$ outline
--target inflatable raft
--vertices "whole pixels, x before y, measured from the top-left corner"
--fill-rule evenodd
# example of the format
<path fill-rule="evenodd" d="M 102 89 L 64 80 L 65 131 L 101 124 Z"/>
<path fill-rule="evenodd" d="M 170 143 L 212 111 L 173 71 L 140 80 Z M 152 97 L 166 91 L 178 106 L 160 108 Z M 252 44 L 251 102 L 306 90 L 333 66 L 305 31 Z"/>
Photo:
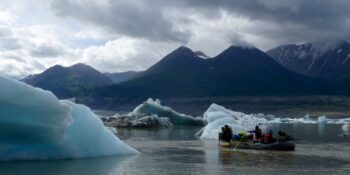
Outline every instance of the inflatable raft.
<path fill-rule="evenodd" d="M 295 145 L 293 142 L 287 141 L 283 141 L 285 142 L 276 142 L 268 144 L 261 143 L 243 142 L 220 142 L 220 146 L 225 148 L 229 148 L 246 149 L 262 150 L 266 150 L 285 151 L 294 151 L 295 149 Z"/>

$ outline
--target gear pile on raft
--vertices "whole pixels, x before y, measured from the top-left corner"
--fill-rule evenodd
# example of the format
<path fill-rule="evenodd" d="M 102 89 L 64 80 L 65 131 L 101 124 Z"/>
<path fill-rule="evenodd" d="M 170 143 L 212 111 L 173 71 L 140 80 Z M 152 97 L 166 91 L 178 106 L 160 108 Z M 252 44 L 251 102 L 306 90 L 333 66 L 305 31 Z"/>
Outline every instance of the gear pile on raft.
<path fill-rule="evenodd" d="M 261 129 L 256 125 L 255 130 L 251 131 L 242 131 L 237 134 L 233 134 L 232 128 L 226 125 L 220 129 L 222 130 L 219 134 L 219 145 L 222 147 L 238 149 L 246 149 L 265 150 L 288 151 L 295 151 L 295 145 L 293 142 L 294 138 L 281 131 L 278 132 L 278 137 L 276 138 L 273 137 L 273 132 L 271 131 L 268 133 L 263 134 Z"/>

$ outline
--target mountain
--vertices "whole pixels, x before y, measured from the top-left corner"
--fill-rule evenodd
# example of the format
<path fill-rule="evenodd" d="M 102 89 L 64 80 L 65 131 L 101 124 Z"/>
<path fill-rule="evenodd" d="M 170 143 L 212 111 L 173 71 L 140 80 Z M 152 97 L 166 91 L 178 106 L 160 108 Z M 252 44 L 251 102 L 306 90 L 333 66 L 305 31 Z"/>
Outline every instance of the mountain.
<path fill-rule="evenodd" d="M 111 79 L 114 83 L 119 83 L 129 80 L 137 75 L 140 72 L 134 71 L 129 71 L 125 72 L 111 73 L 104 73 L 104 75 L 105 75 Z"/>
<path fill-rule="evenodd" d="M 195 91 L 200 92 L 200 84 L 196 84 L 196 82 L 205 80 L 206 67 L 206 61 L 198 56 L 191 50 L 187 47 L 181 46 L 145 71 L 139 74 L 129 81 L 123 82 L 117 85 L 110 86 L 100 91 L 108 96 L 112 96 L 139 97 L 145 97 L 150 95 L 169 96 L 178 96 L 186 93 Z"/>
<path fill-rule="evenodd" d="M 214 85 L 220 88 L 223 93 L 222 95 L 289 95 L 315 93 L 319 93 L 317 89 L 315 89 L 315 85 L 321 83 L 317 80 L 307 78 L 286 69 L 281 66 L 264 52 L 254 47 L 249 47 L 231 46 L 217 56 L 210 60 L 210 79 Z M 219 89 L 214 90 L 218 91 Z"/>
<path fill-rule="evenodd" d="M 323 78 L 329 80 L 336 80 L 340 78 L 350 74 L 350 44 L 345 41 L 328 41 L 326 42 L 311 42 L 303 44 L 293 44 L 281 46 L 267 51 L 268 56 L 269 55 L 280 64 L 288 69 L 301 74 L 312 77 Z"/>
<path fill-rule="evenodd" d="M 58 65 L 49 68 L 43 72 L 39 74 L 29 76 L 21 80 L 22 81 L 33 86 L 42 88 L 43 89 L 52 91 L 54 94 L 60 98 L 67 98 L 72 97 L 79 94 L 88 89 L 93 88 L 96 86 L 107 85 L 113 83 L 111 79 L 101 73 L 93 68 L 87 65 L 79 63 L 69 67 L 65 67 Z"/>
<path fill-rule="evenodd" d="M 317 94 L 323 92 L 324 89 L 320 86 L 319 80 L 308 78 L 288 70 L 280 65 L 265 53 L 254 47 L 246 47 L 232 46 L 228 48 L 216 57 L 209 59 L 203 59 L 187 47 L 182 46 L 166 56 L 157 63 L 145 71 L 139 74 L 131 80 L 114 85 L 102 87 L 97 89 L 92 93 L 94 97 L 101 99 L 106 98 L 110 101 L 123 99 L 123 100 L 135 98 L 142 99 L 149 97 L 160 98 L 201 97 L 226 96 L 249 95 L 288 95 Z"/>

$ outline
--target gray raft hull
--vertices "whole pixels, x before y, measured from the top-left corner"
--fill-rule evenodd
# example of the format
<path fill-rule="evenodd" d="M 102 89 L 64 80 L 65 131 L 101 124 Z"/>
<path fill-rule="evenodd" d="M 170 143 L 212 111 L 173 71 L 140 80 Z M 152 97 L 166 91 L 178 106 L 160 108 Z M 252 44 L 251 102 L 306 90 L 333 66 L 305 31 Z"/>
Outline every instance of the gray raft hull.
<path fill-rule="evenodd" d="M 262 150 L 266 150 L 285 151 L 294 151 L 295 149 L 295 144 L 289 141 L 284 141 L 286 142 L 277 142 L 269 144 L 256 143 L 242 142 L 222 142 L 220 143 L 221 147 L 234 148 L 241 149 L 245 149 Z"/>

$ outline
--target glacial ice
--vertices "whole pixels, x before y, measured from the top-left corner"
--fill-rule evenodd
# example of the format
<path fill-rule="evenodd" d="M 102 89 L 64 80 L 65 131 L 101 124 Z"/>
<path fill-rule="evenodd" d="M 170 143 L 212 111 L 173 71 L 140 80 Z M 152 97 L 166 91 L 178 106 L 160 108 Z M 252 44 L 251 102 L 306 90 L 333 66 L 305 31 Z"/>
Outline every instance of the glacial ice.
<path fill-rule="evenodd" d="M 328 120 L 326 116 L 319 116 L 317 120 L 318 123 L 321 124 L 327 124 Z"/>
<path fill-rule="evenodd" d="M 77 158 L 138 153 L 137 151 L 125 144 L 115 136 L 104 126 L 102 122 L 88 107 L 71 102 L 57 99 L 51 92 L 29 86 L 21 82 L 0 76 L 0 160 L 31 160 L 56 159 Z"/>
<path fill-rule="evenodd" d="M 252 115 L 248 115 L 240 112 L 236 112 L 225 108 L 216 104 L 212 104 L 207 110 L 204 114 L 204 118 L 208 123 L 201 132 L 202 133 L 197 133 L 198 136 L 199 134 L 201 139 L 209 139 L 213 140 L 218 139 L 218 134 L 220 131 L 222 126 L 226 124 L 230 126 L 232 128 L 233 132 L 238 132 L 244 130 L 246 131 L 254 128 L 254 126 L 260 123 L 265 123 L 267 120 L 263 118 L 259 118 L 255 117 Z"/>
<path fill-rule="evenodd" d="M 225 108 L 216 104 L 212 104 L 206 111 L 203 116 L 208 123 L 204 128 L 199 131 L 196 135 L 203 139 L 215 140 L 218 139 L 218 134 L 220 131 L 222 126 L 226 124 L 232 128 L 234 132 L 253 130 L 256 125 L 265 124 L 277 124 L 281 123 L 298 124 L 347 124 L 347 127 L 350 122 L 350 118 L 336 119 L 329 119 L 325 116 L 321 116 L 316 119 L 311 119 L 309 114 L 302 118 L 279 118 L 272 115 L 265 115 L 261 113 L 257 114 L 252 114 L 248 115 L 241 112 L 236 112 Z"/>
<path fill-rule="evenodd" d="M 150 98 L 149 99 L 135 108 L 129 115 L 132 116 L 139 118 L 147 116 L 154 116 L 166 118 L 169 118 L 170 122 L 174 125 L 198 125 L 203 126 L 207 123 L 200 117 L 193 117 L 188 115 L 182 114 L 179 113 L 170 108 L 171 107 L 162 106 L 160 100 L 154 100 Z"/>
<path fill-rule="evenodd" d="M 173 126 L 169 120 L 168 118 L 160 117 L 156 115 L 146 116 L 138 116 L 122 115 L 116 114 L 116 115 L 109 117 L 103 117 L 104 124 L 110 128 L 154 128 L 165 127 L 169 127 Z"/>

